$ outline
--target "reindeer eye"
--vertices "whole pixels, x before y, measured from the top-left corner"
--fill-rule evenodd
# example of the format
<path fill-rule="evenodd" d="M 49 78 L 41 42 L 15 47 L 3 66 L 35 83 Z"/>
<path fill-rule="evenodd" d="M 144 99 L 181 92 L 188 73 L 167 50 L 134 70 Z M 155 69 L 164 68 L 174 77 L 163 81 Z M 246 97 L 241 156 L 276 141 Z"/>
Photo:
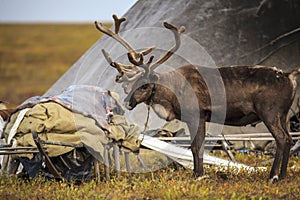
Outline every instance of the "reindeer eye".
<path fill-rule="evenodd" d="M 146 90 L 148 87 L 148 85 L 146 84 L 142 86 L 141 87 L 142 90 Z"/>

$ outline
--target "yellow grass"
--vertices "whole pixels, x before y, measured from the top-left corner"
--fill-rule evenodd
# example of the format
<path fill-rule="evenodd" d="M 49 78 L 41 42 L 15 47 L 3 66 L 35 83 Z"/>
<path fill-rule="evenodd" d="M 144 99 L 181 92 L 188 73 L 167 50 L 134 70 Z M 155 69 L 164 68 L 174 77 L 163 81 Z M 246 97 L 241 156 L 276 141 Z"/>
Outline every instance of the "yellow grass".
<path fill-rule="evenodd" d="M 87 50 L 100 38 L 101 33 L 95 29 L 93 22 L 90 24 L 0 24 L 0 99 L 9 102 L 9 107 L 15 107 L 31 96 L 40 95 L 47 91 L 50 86 L 79 59 L 82 54 Z"/>

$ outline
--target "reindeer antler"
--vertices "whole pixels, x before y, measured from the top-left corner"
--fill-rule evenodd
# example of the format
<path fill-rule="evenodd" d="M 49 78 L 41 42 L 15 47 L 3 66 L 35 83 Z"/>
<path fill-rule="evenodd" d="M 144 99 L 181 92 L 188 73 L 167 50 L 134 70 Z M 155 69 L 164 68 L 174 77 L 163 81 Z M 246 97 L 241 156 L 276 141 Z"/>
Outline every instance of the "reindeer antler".
<path fill-rule="evenodd" d="M 137 74 L 136 71 L 138 71 L 137 67 L 134 65 L 123 65 L 123 64 L 112 61 L 112 60 L 108 52 L 107 52 L 103 49 L 102 48 L 102 52 L 104 56 L 107 61 L 112 67 L 116 68 L 119 73 L 116 77 L 115 81 L 118 82 L 123 82 L 123 79 L 121 79 L 125 73 L 133 75 Z"/>
<path fill-rule="evenodd" d="M 140 57 L 139 62 L 136 62 L 136 61 L 129 52 L 128 55 L 128 57 L 130 62 L 135 65 L 141 67 L 145 70 L 145 76 L 149 77 L 150 74 L 160 65 L 170 58 L 178 49 L 181 43 L 180 37 L 183 32 L 185 31 L 185 27 L 183 26 L 182 25 L 179 29 L 175 26 L 169 23 L 165 22 L 164 23 L 165 28 L 166 28 L 172 31 L 174 35 L 175 39 L 175 45 L 170 49 L 168 51 L 165 55 L 155 62 L 156 63 L 151 64 L 154 57 L 155 56 L 151 56 L 147 62 L 148 63 L 144 63 L 144 59 L 142 54 Z"/>
<path fill-rule="evenodd" d="M 117 69 L 119 73 L 116 77 L 116 82 L 122 82 L 126 80 L 131 80 L 135 77 L 128 78 L 128 76 L 136 76 L 136 75 L 140 76 L 142 74 L 138 71 L 136 63 L 137 64 L 142 63 L 143 59 L 143 56 L 148 54 L 155 48 L 153 47 L 149 48 L 141 52 L 136 52 L 132 46 L 125 40 L 119 35 L 120 27 L 123 22 L 126 21 L 126 18 L 119 18 L 115 15 L 113 15 L 115 30 L 114 32 L 107 27 L 105 27 L 102 23 L 95 21 L 96 28 L 101 32 L 113 38 L 126 48 L 128 51 L 128 55 L 130 55 L 132 63 L 134 64 L 130 65 L 124 65 L 119 63 L 113 62 L 108 52 L 107 52 L 103 49 L 102 48 L 102 52 L 105 58 L 111 66 Z M 121 79 L 121 76 L 122 78 L 126 72 L 127 76 Z"/>
<path fill-rule="evenodd" d="M 160 65 L 170 58 L 178 49 L 181 43 L 180 37 L 181 33 L 185 32 L 185 27 L 183 26 L 182 25 L 179 29 L 173 25 L 166 22 L 164 22 L 165 29 L 166 28 L 170 30 L 174 33 L 175 41 L 175 45 L 161 58 L 152 65 L 151 64 L 150 71 L 154 71 L 154 69 L 155 69 Z"/>
<path fill-rule="evenodd" d="M 128 51 L 127 56 L 132 65 L 124 65 L 119 63 L 113 62 L 108 52 L 101 50 L 105 58 L 110 65 L 118 70 L 119 74 L 116 77 L 116 82 L 131 81 L 135 80 L 143 75 L 147 77 L 160 65 L 170 58 L 178 49 L 181 43 L 180 38 L 181 33 L 185 31 L 184 25 L 179 28 L 171 24 L 164 22 L 165 27 L 173 32 L 175 39 L 175 45 L 162 57 L 154 63 L 152 64 L 154 57 L 152 54 L 146 63 L 144 61 L 144 56 L 152 52 L 154 48 L 152 47 L 140 52 L 136 52 L 132 46 L 119 35 L 120 27 L 122 23 L 127 20 L 124 18 L 119 18 L 115 15 L 113 15 L 114 22 L 115 26 L 115 30 L 114 32 L 99 22 L 95 22 L 96 28 L 103 33 L 113 38 L 125 47 Z M 138 70 L 137 67 L 140 67 L 144 69 L 144 73 Z"/>
<path fill-rule="evenodd" d="M 115 15 L 113 15 L 114 22 L 115 26 L 115 32 L 111 31 L 108 27 L 103 26 L 103 24 L 99 22 L 95 21 L 96 28 L 101 32 L 113 38 L 125 47 L 129 52 L 135 60 L 136 62 L 140 62 L 136 59 L 139 59 L 141 56 L 149 54 L 153 49 L 153 47 L 141 52 L 136 52 L 132 46 L 125 40 L 119 35 L 120 26 L 122 23 L 122 22 L 126 21 L 126 18 L 119 18 Z"/>
<path fill-rule="evenodd" d="M 122 38 L 121 38 L 119 34 L 120 26 L 122 23 L 122 22 L 126 21 L 126 18 L 120 18 L 120 19 L 115 15 L 113 15 L 114 22 L 115 26 L 115 32 L 111 31 L 108 27 L 103 26 L 103 24 L 99 22 L 95 21 L 96 28 L 101 32 L 113 38 L 125 47 L 129 52 L 134 54 L 134 58 L 135 57 L 139 56 L 136 54 L 138 54 L 129 43 L 128 43 Z"/>

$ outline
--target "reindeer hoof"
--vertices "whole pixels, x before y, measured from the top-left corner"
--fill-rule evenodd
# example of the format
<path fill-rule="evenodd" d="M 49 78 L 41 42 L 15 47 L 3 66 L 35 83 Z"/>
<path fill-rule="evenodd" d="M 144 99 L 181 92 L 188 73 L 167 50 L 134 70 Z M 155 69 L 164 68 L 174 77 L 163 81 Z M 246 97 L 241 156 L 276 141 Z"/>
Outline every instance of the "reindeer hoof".
<path fill-rule="evenodd" d="M 204 176 L 200 176 L 195 179 L 198 181 L 202 181 L 200 180 L 208 179 L 210 177 L 207 175 L 202 175 Z"/>
<path fill-rule="evenodd" d="M 273 184 L 279 181 L 279 179 L 278 175 L 276 175 L 274 176 L 270 179 L 271 184 L 272 183 Z"/>

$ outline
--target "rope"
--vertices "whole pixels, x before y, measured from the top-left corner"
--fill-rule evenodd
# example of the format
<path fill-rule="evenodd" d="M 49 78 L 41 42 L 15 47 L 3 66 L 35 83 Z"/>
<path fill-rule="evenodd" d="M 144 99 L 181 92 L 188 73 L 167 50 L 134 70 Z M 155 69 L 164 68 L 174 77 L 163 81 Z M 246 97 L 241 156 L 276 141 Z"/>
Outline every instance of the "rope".
<path fill-rule="evenodd" d="M 144 124 L 143 136 L 141 140 L 141 142 L 143 142 L 145 135 L 146 130 L 147 130 L 149 119 L 150 114 L 151 102 L 148 106 L 147 104 L 147 116 L 146 120 Z"/>
<path fill-rule="evenodd" d="M 143 133 L 144 132 L 147 130 L 149 119 L 150 113 L 150 109 L 153 103 L 153 99 L 152 99 L 156 91 L 156 86 L 154 83 L 151 94 L 148 100 L 149 100 L 149 104 L 147 104 L 147 117 L 144 125 L 144 129 Z"/>
<path fill-rule="evenodd" d="M 144 124 L 144 131 L 143 131 L 144 133 L 147 129 L 149 121 L 150 112 L 151 104 L 147 105 L 147 116 L 146 120 Z"/>
<path fill-rule="evenodd" d="M 144 139 L 145 133 L 147 129 L 149 121 L 150 111 L 150 109 L 153 103 L 153 99 L 152 98 L 154 95 L 156 91 L 155 83 L 152 89 L 151 96 L 149 98 L 149 104 L 147 104 L 147 116 L 146 120 L 144 124 L 143 137 L 141 141 L 145 140 Z"/>

